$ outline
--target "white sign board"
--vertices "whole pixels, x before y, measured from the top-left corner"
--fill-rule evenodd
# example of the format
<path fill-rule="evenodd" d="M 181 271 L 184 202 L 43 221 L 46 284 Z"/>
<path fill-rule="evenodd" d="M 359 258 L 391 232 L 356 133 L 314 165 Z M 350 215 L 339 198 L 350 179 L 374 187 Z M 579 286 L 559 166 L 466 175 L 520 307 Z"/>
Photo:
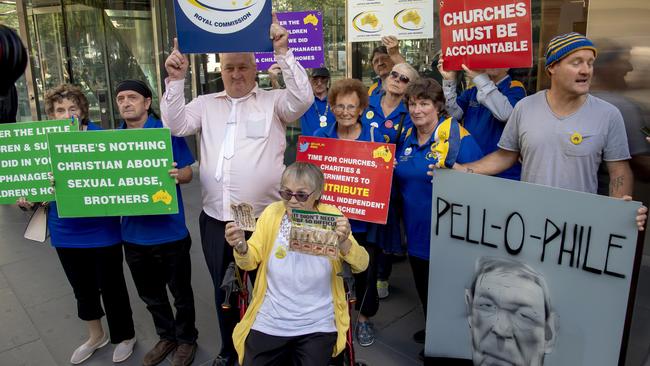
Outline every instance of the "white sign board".
<path fill-rule="evenodd" d="M 429 0 L 347 0 L 347 17 L 348 39 L 351 42 L 378 41 L 384 36 L 394 35 L 400 40 L 407 39 L 418 39 L 433 38 L 433 27 L 434 23 L 433 12 L 433 1 Z"/>
<path fill-rule="evenodd" d="M 638 235 L 635 218 L 639 203 L 474 174 L 438 170 L 435 174 L 433 185 L 432 224 L 427 325 L 425 352 L 427 356 L 474 359 L 474 364 L 609 366 L 618 364 L 626 323 L 631 285 L 635 274 L 635 259 Z"/>

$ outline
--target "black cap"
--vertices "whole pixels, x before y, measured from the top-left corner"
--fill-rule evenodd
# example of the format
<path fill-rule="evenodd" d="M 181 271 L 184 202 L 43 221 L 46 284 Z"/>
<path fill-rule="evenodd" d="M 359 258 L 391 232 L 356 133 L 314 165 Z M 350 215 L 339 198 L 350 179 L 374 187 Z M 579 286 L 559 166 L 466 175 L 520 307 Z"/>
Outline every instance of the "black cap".
<path fill-rule="evenodd" d="M 328 69 L 326 68 L 314 68 L 311 73 L 311 77 L 325 77 L 330 78 L 330 73 Z"/>
<path fill-rule="evenodd" d="M 123 91 L 128 90 L 134 91 L 142 95 L 146 98 L 152 98 L 152 93 L 148 86 L 143 82 L 139 80 L 124 80 L 117 85 L 116 90 L 116 95 Z"/>

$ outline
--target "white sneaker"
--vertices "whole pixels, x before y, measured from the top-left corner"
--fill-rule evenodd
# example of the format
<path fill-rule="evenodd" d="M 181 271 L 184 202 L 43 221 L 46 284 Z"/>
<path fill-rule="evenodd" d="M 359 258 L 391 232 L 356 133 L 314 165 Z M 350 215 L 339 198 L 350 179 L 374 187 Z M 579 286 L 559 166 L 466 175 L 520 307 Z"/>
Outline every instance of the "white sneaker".
<path fill-rule="evenodd" d="M 71 364 L 79 364 L 85 361 L 92 356 L 93 353 L 98 349 L 104 346 L 109 343 L 109 337 L 105 334 L 97 343 L 93 344 L 89 344 L 87 342 L 78 347 L 73 353 L 70 360 Z"/>
<path fill-rule="evenodd" d="M 136 337 L 132 337 L 134 338 L 123 341 L 116 345 L 114 350 L 113 357 L 113 362 L 118 363 L 122 362 L 126 360 L 130 357 L 133 352 L 133 349 L 136 342 Z"/>

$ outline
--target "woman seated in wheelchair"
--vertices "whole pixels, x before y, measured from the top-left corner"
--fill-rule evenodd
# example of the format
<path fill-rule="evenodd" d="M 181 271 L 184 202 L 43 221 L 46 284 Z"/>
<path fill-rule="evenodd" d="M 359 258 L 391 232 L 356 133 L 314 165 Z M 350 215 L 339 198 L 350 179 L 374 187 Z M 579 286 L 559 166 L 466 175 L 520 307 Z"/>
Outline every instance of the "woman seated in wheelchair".
<path fill-rule="evenodd" d="M 255 231 L 249 240 L 245 239 L 243 231 L 234 223 L 228 223 L 225 232 L 226 241 L 233 247 L 236 264 L 244 270 L 258 269 L 251 303 L 244 317 L 234 330 L 233 339 L 241 365 L 327 365 L 331 356 L 336 356 L 345 349 L 347 331 L 350 324 L 350 320 L 343 281 L 337 274 L 341 272 L 343 263 L 348 262 L 354 273 L 365 270 L 368 264 L 368 253 L 353 239 L 349 222 L 336 207 L 319 202 L 324 186 L 324 175 L 317 166 L 307 163 L 297 162 L 286 168 L 282 175 L 280 195 L 282 200 L 268 206 L 259 217 Z M 337 215 L 335 231 L 338 237 L 338 254 L 335 258 L 289 250 L 292 210 L 304 210 Z"/>

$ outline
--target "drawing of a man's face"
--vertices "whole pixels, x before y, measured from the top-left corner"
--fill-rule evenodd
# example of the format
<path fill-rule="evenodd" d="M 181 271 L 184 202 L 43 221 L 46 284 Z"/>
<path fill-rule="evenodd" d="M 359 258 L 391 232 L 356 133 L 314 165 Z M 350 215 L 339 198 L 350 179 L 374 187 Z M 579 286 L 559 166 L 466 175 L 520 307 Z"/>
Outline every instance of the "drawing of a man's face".
<path fill-rule="evenodd" d="M 527 268 L 484 266 L 484 271 L 476 275 L 473 288 L 473 292 L 466 290 L 466 300 L 472 343 L 472 357 L 475 366 L 539 366 L 543 364 L 544 355 L 552 350 L 555 338 L 555 320 L 550 308 L 542 279 L 533 277 L 538 273 L 528 272 Z"/>

